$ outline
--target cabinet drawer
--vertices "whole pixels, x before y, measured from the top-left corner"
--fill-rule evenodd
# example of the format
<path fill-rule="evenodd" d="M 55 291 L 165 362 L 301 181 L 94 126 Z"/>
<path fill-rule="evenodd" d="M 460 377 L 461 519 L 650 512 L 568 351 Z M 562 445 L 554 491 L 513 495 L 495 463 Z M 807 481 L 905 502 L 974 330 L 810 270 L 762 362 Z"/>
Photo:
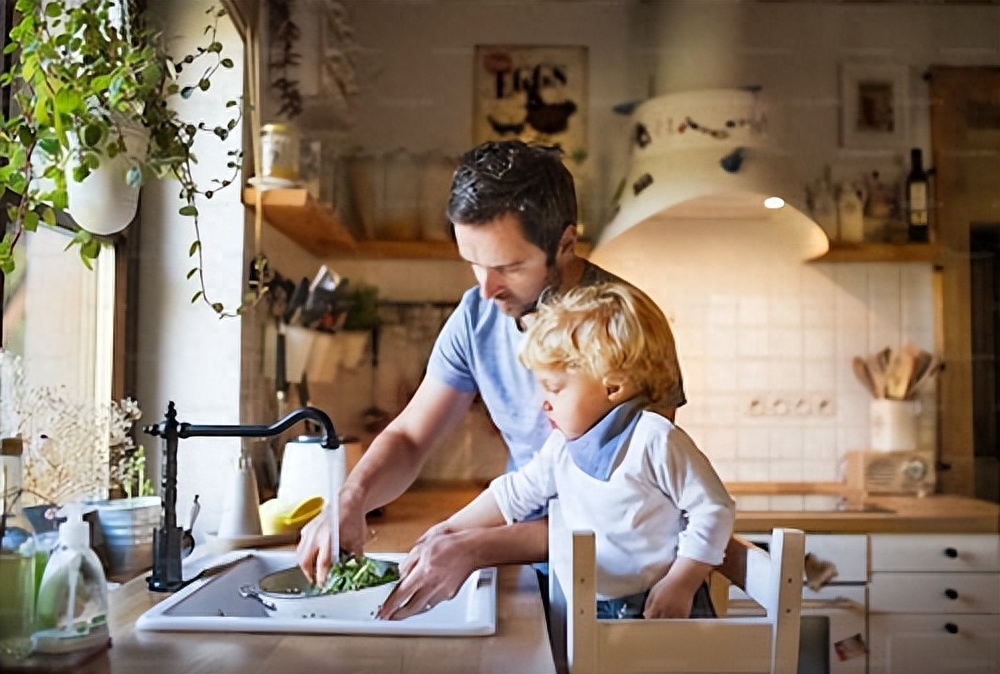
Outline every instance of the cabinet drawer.
<path fill-rule="evenodd" d="M 836 534 L 824 535 L 808 534 L 805 539 L 805 553 L 814 555 L 818 560 L 829 561 L 837 567 L 837 575 L 831 582 L 838 583 L 863 583 L 867 581 L 868 541 L 868 535 L 840 535 Z"/>
<path fill-rule="evenodd" d="M 880 534 L 871 536 L 871 571 L 1000 571 L 1000 536 L 989 534 L 952 534 L 930 535 Z"/>
<path fill-rule="evenodd" d="M 869 612 L 928 613 L 1000 613 L 1000 575 L 983 573 L 873 573 L 869 588 Z"/>
<path fill-rule="evenodd" d="M 871 616 L 869 622 L 869 674 L 996 674 L 1000 668 L 1000 616 L 942 616 L 881 614 Z"/>

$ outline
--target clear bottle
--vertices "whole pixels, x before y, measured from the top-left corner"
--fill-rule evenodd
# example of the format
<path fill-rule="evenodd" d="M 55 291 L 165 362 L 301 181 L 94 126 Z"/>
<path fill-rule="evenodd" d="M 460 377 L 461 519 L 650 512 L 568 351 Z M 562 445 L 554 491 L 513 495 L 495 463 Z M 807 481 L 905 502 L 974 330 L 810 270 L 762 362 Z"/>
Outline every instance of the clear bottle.
<path fill-rule="evenodd" d="M 38 593 L 36 622 L 39 629 L 32 637 L 33 651 L 45 653 L 60 653 L 108 644 L 109 632 L 107 623 L 108 607 L 107 582 L 99 559 L 90 546 L 89 524 L 83 519 L 80 504 L 67 504 L 63 509 L 67 519 L 59 528 L 59 542 L 48 560 Z"/>
<path fill-rule="evenodd" d="M 30 653 L 31 635 L 35 626 L 35 555 L 37 546 L 33 530 L 23 513 L 20 504 L 22 489 L 22 466 L 21 462 L 22 446 L 20 438 L 4 438 L 0 447 L 0 509 L 0 597 L 0 654 L 21 658 Z"/>
<path fill-rule="evenodd" d="M 925 243 L 929 241 L 929 194 L 928 175 L 922 165 L 922 151 L 918 148 L 911 148 L 911 168 L 906 181 L 908 238 L 909 242 Z"/>

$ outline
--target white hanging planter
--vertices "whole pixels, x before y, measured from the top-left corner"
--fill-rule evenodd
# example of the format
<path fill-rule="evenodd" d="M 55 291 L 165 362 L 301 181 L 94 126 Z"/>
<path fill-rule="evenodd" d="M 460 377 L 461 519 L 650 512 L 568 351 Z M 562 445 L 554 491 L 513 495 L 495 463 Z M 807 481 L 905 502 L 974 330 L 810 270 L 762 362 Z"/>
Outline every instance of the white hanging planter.
<path fill-rule="evenodd" d="M 74 161 L 67 162 L 66 170 L 68 211 L 78 225 L 89 232 L 99 235 L 111 235 L 123 230 L 133 219 L 137 210 L 140 187 L 128 185 L 126 178 L 128 171 L 146 156 L 150 138 L 149 130 L 139 126 L 121 125 L 120 129 L 127 149 L 113 158 L 102 157 L 100 166 L 81 182 L 75 181 L 72 176 Z"/>

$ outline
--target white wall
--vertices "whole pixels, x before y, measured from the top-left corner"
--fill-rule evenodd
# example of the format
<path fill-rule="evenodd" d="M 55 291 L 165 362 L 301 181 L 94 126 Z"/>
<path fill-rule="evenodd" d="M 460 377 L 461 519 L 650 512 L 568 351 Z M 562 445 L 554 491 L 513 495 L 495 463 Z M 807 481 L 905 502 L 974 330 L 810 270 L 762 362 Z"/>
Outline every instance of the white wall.
<path fill-rule="evenodd" d="M 219 318 L 205 303 L 190 303 L 199 285 L 185 277 L 194 264 L 187 254 L 195 235 L 192 218 L 177 214 L 182 204 L 176 184 L 165 180 L 144 188 L 141 206 L 142 223 L 139 272 L 137 396 L 143 407 L 142 425 L 161 421 L 169 401 L 175 401 L 179 420 L 196 424 L 240 424 L 241 380 L 241 320 Z M 244 246 L 244 211 L 237 183 L 198 203 L 208 295 L 230 307 L 239 306 L 245 281 Z M 240 447 L 240 440 L 192 438 L 180 441 L 178 507 L 183 525 L 194 494 L 200 494 L 203 506 L 198 529 L 205 531 L 217 528 L 224 492 Z M 229 77 L 214 77 L 209 91 L 175 103 L 182 119 L 213 125 L 226 122 L 232 113 L 223 103 L 242 96 L 243 44 L 229 20 L 221 22 L 219 37 L 236 66 Z M 151 9 L 169 25 L 172 54 L 186 54 L 203 34 L 209 0 L 173 0 L 151 4 Z M 200 162 L 193 168 L 198 184 L 207 190 L 213 177 L 225 177 L 226 151 L 241 144 L 239 127 L 225 145 L 212 138 L 202 138 L 194 148 Z M 149 449 L 160 446 L 159 440 L 140 433 L 139 441 Z M 160 466 L 154 463 L 158 480 Z"/>

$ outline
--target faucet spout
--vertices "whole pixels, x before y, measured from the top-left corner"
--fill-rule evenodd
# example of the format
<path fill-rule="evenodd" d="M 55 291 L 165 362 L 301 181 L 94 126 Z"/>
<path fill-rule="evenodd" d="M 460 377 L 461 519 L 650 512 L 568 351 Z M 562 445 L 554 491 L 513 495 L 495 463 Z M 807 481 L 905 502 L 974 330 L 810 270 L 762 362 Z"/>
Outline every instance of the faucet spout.
<path fill-rule="evenodd" d="M 307 406 L 294 410 L 281 419 L 268 426 L 258 425 L 194 425 L 187 423 L 179 423 L 177 431 L 177 438 L 200 437 L 270 437 L 278 435 L 300 421 L 309 420 L 315 421 L 323 427 L 324 435 L 320 445 L 327 449 L 337 449 L 340 445 L 336 432 L 330 418 L 327 414 L 318 408 Z M 154 430 L 153 435 L 157 434 Z"/>
<path fill-rule="evenodd" d="M 311 420 L 321 425 L 325 433 L 320 444 L 326 449 L 337 449 L 340 445 L 337 433 L 329 416 L 321 410 L 310 406 L 298 408 L 269 426 L 259 425 L 195 425 L 178 421 L 174 402 L 170 400 L 163 422 L 144 427 L 144 433 L 164 439 L 163 470 L 161 481 L 162 509 L 160 527 L 154 530 L 152 572 L 147 581 L 150 591 L 172 592 L 182 588 L 186 583 L 182 578 L 181 555 L 182 529 L 177 526 L 176 500 L 177 494 L 177 460 L 179 439 L 193 437 L 272 437 L 278 435 L 300 421 Z"/>

